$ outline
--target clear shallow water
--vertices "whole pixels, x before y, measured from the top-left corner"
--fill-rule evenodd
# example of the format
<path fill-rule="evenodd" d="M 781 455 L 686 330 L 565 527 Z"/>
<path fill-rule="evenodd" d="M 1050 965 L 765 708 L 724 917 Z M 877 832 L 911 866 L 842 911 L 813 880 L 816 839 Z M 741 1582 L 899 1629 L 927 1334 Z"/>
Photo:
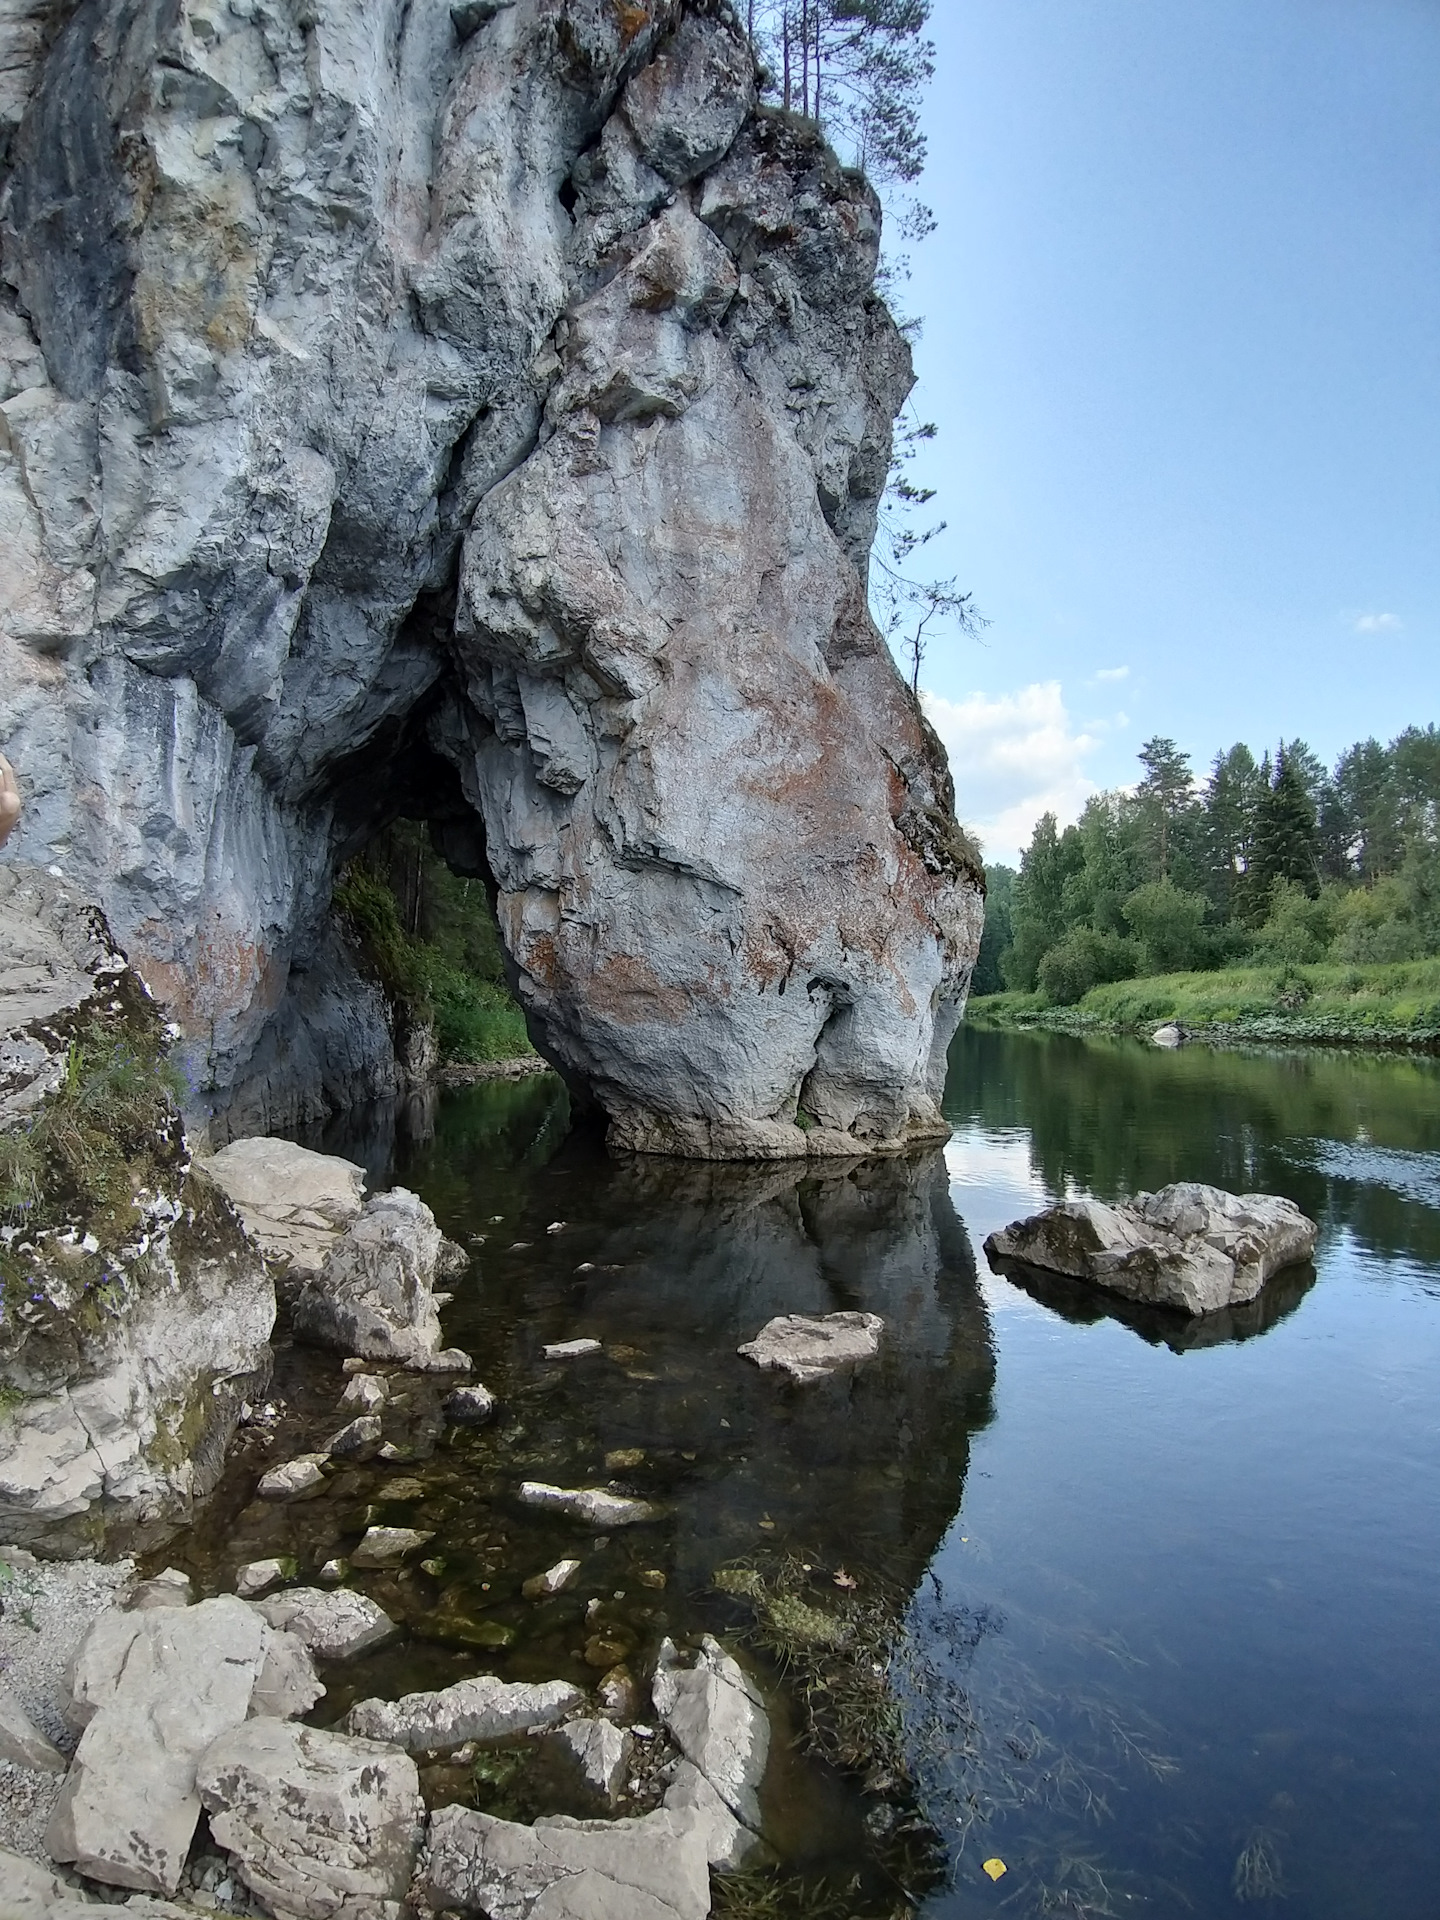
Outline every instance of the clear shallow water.
<path fill-rule="evenodd" d="M 434 1528 L 442 1570 L 365 1580 L 410 1629 L 402 1645 L 332 1674 L 323 1720 L 361 1693 L 439 1682 L 476 1670 L 594 1681 L 604 1638 L 640 1671 L 662 1632 L 739 1631 L 749 1616 L 710 1584 L 717 1566 L 793 1551 L 812 1565 L 820 1605 L 837 1570 L 911 1593 L 909 1737 L 927 1808 L 949 1851 L 949 1876 L 923 1897 L 934 1920 L 988 1913 L 1234 1914 L 1238 1903 L 1319 1920 L 1421 1920 L 1440 1911 L 1440 1650 L 1435 1592 L 1440 1543 L 1440 1075 L 1436 1063 L 1329 1053 L 1159 1053 L 1136 1044 L 965 1031 L 956 1046 L 946 1104 L 956 1135 L 943 1154 L 839 1168 L 707 1168 L 611 1159 L 569 1123 L 553 1081 L 472 1090 L 442 1101 L 432 1134 L 395 1148 L 385 1131 L 328 1142 L 421 1191 L 454 1238 L 486 1237 L 445 1321 L 504 1403 L 500 1421 L 478 1435 L 445 1430 L 435 1388 L 420 1380 L 387 1428 L 414 1460 L 347 1469 L 319 1502 L 276 1510 L 252 1502 L 257 1473 L 337 1427 L 338 1361 L 282 1354 L 285 1421 L 269 1450 L 239 1454 L 203 1526 L 171 1552 L 220 1589 L 241 1560 L 290 1549 L 312 1571 L 374 1518 Z M 1118 1197 L 1181 1176 L 1288 1193 L 1322 1222 L 1316 1266 L 1277 1280 L 1253 1307 L 1192 1326 L 1049 1281 L 1024 1288 L 975 1265 L 986 1232 L 1064 1191 Z M 771 1824 L 791 1869 L 863 1877 L 854 1914 L 892 1913 L 896 1888 L 869 1864 L 862 1820 L 872 1799 L 781 1743 L 769 1786 Z M 855 1307 L 886 1317 L 882 1358 L 854 1381 L 795 1392 L 733 1354 L 772 1313 Z M 664 1520 L 596 1543 L 514 1501 L 525 1476 L 582 1485 L 612 1478 L 665 1504 Z M 580 1586 L 540 1606 L 519 1597 L 520 1581 L 568 1551 L 585 1557 Z M 602 1356 L 557 1367 L 539 1347 L 581 1334 L 604 1341 Z M 993 1885 L 980 1863 L 998 1856 L 1009 1870 Z M 437 1794 L 474 1791 L 436 1773 Z"/>

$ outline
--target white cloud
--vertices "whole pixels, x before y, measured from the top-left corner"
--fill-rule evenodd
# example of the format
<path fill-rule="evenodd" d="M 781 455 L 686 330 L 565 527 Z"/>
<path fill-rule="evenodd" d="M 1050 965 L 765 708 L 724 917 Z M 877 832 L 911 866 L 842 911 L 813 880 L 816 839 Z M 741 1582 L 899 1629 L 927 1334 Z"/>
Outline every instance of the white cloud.
<path fill-rule="evenodd" d="M 956 703 L 925 691 L 922 695 L 925 712 L 946 746 L 955 783 L 959 818 L 980 836 L 988 860 L 1015 864 L 1042 813 L 1054 810 L 1062 824 L 1074 819 L 1097 784 L 1086 775 L 1083 762 L 1098 744 L 1093 734 L 1076 730 L 1064 704 L 1059 681 L 1033 684 L 995 699 L 976 693 Z"/>
<path fill-rule="evenodd" d="M 1117 667 L 1098 670 L 1095 676 L 1096 681 L 1103 682 L 1116 682 L 1124 680 L 1128 677 L 1130 670 L 1127 664 Z"/>
<path fill-rule="evenodd" d="M 1355 634 L 1368 635 L 1397 632 L 1402 629 L 1403 623 L 1398 616 L 1388 612 L 1365 613 L 1358 616 L 1354 623 Z"/>

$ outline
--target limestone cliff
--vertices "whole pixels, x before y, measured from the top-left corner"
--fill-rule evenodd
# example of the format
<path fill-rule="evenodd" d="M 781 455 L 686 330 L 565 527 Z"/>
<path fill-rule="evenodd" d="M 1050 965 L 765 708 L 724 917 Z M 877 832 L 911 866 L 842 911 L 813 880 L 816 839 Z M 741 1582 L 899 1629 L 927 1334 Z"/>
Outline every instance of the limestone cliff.
<path fill-rule="evenodd" d="M 123 948 L 184 1030 L 194 1105 L 220 1135 L 301 1117 L 395 1083 L 379 997 L 361 982 L 328 913 L 336 864 L 399 812 L 426 819 L 452 865 L 492 881 L 516 984 L 539 1045 L 608 1114 L 620 1145 L 722 1156 L 856 1150 L 935 1130 L 944 1060 L 978 944 L 982 902 L 942 759 L 866 612 L 864 572 L 910 357 L 874 288 L 879 207 L 806 126 L 757 109 L 750 53 L 727 10 L 652 0 L 9 0 L 0 6 L 0 745 L 21 776 L 27 811 L 4 857 L 57 868 L 102 905 Z"/>

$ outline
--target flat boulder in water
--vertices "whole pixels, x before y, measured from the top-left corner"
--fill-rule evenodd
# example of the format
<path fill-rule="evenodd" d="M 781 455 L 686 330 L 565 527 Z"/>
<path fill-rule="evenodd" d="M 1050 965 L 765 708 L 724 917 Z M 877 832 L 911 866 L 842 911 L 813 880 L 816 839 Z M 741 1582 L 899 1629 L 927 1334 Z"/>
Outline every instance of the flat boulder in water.
<path fill-rule="evenodd" d="M 481 1911 L 495 1920 L 519 1920 L 543 1912 L 547 1920 L 599 1920 L 600 1916 L 639 1920 L 705 1920 L 712 1906 L 704 1836 L 694 1815 L 661 1811 L 636 1819 L 585 1821 L 553 1816 L 525 1826 L 452 1805 L 431 1816 L 425 1873 L 426 1895 L 432 1908 Z"/>
<path fill-rule="evenodd" d="M 839 1312 L 823 1316 L 783 1315 L 771 1319 L 754 1339 L 736 1349 L 763 1369 L 785 1371 L 798 1384 L 806 1384 L 836 1372 L 852 1369 L 875 1356 L 885 1324 L 879 1316 L 863 1312 Z"/>
<path fill-rule="evenodd" d="M 1142 1304 L 1176 1308 L 1197 1316 L 1251 1301 L 1275 1271 L 1311 1258 L 1318 1229 L 1292 1202 L 1281 1196 L 1258 1194 L 1237 1195 L 1203 1184 L 1183 1181 L 1115 1207 L 1093 1200 L 1065 1201 L 989 1235 L 984 1246 L 993 1267 L 1009 1260 L 1090 1282 Z"/>

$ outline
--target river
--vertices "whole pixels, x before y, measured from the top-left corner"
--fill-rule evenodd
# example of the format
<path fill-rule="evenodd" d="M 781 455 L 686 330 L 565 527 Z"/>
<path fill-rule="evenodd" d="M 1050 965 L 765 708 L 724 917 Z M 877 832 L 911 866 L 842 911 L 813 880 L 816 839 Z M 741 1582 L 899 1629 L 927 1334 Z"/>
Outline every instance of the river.
<path fill-rule="evenodd" d="M 410 1628 L 404 1643 L 328 1676 L 327 1722 L 360 1694 L 442 1683 L 483 1666 L 513 1677 L 594 1679 L 608 1658 L 642 1669 L 662 1633 L 720 1632 L 749 1647 L 779 1716 L 766 1811 L 782 1864 L 764 1912 L 888 1917 L 910 1896 L 934 1920 L 998 1913 L 1232 1915 L 1238 1904 L 1318 1920 L 1428 1920 L 1440 1899 L 1440 1622 L 1440 1062 L 1324 1051 L 1156 1051 L 1137 1042 L 963 1030 L 952 1053 L 944 1153 L 839 1166 L 711 1167 L 609 1159 L 548 1079 L 455 1092 L 407 1140 L 350 1131 L 326 1141 L 418 1191 L 475 1258 L 445 1321 L 503 1405 L 492 1428 L 447 1433 L 424 1382 L 403 1416 L 404 1463 L 347 1468 L 318 1503 L 276 1510 L 252 1501 L 258 1459 L 242 1448 L 204 1521 L 164 1556 L 223 1589 L 239 1560 L 293 1550 L 306 1576 L 375 1518 L 434 1529 L 432 1570 L 366 1580 Z M 1065 1193 L 1117 1198 L 1182 1177 L 1287 1194 L 1322 1223 L 1315 1266 L 1280 1276 L 1251 1307 L 1194 1324 L 1112 1303 L 1067 1282 L 1024 1287 L 989 1273 L 980 1244 L 991 1229 Z M 819 1608 L 894 1610 L 894 1713 L 910 1780 L 838 1772 L 807 1748 L 802 1666 L 783 1678 L 735 1571 Z M 880 1357 L 852 1381 L 791 1389 L 734 1354 L 773 1313 L 866 1308 L 887 1321 Z M 576 1485 L 614 1478 L 663 1504 L 664 1520 L 595 1543 L 513 1499 L 522 1477 Z M 282 1351 L 280 1458 L 337 1425 L 338 1360 Z M 524 1815 L 527 1788 L 494 1765 L 480 1777 L 432 1768 L 429 1791 Z M 568 1551 L 584 1555 L 578 1587 L 541 1603 L 522 1598 L 520 1583 Z M 541 1345 L 589 1335 L 601 1353 L 550 1364 Z M 834 1749 L 837 1715 L 821 1696 L 816 1727 Z"/>

